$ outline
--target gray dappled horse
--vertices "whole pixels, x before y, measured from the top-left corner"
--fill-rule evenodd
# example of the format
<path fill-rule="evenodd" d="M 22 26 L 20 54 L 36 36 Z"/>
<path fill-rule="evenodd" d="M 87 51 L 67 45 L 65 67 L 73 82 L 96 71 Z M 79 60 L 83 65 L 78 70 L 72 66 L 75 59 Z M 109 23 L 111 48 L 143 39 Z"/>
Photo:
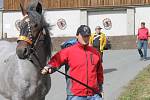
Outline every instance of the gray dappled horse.
<path fill-rule="evenodd" d="M 27 10 L 26 9 L 25 11 L 21 4 L 21 8 L 24 16 L 23 20 L 19 21 L 18 27 L 20 30 L 20 35 L 17 42 L 17 47 L 15 47 L 15 44 L 4 41 L 0 41 L 0 94 L 4 96 L 6 98 L 10 100 L 45 100 L 45 97 L 49 90 L 51 85 L 51 80 L 49 76 L 47 75 L 41 75 L 40 71 L 42 66 L 43 67 L 47 64 L 47 60 L 51 55 L 51 39 L 50 37 L 48 28 L 49 26 L 44 19 L 43 15 L 42 14 L 42 7 L 40 3 L 38 2 L 34 2 L 29 6 Z"/>

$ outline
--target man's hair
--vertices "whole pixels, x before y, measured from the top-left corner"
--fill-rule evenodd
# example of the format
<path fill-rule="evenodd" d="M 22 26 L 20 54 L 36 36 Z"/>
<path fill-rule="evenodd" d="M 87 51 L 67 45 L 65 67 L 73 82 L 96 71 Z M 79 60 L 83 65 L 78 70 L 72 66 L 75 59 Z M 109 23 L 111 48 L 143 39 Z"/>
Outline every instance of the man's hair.
<path fill-rule="evenodd" d="M 145 22 L 141 22 L 142 25 L 145 25 Z"/>
<path fill-rule="evenodd" d="M 80 35 L 78 34 L 80 33 L 76 33 L 76 36 Z"/>
<path fill-rule="evenodd" d="M 98 25 L 95 29 L 95 30 L 98 29 L 103 29 L 99 26 Z"/>

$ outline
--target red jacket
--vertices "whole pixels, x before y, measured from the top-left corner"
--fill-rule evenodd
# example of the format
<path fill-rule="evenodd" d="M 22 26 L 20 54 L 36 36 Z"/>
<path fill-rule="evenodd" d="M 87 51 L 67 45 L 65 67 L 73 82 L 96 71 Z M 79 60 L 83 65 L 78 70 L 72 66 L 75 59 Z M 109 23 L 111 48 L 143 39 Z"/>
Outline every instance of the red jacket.
<path fill-rule="evenodd" d="M 138 39 L 146 39 L 147 41 L 149 34 L 149 30 L 146 28 L 139 28 L 138 31 Z"/>
<path fill-rule="evenodd" d="M 84 46 L 79 43 L 76 44 L 70 47 L 63 49 L 54 55 L 48 63 L 51 66 L 55 68 L 59 68 L 64 63 L 69 65 L 66 73 L 76 79 L 86 84 L 94 89 L 98 92 L 102 91 L 101 90 L 100 88 L 103 83 L 103 69 L 101 61 L 100 55 L 95 48 L 88 46 Z M 90 96 L 95 94 L 93 91 L 78 83 L 77 82 L 70 79 L 67 79 L 67 95 L 84 96 Z"/>

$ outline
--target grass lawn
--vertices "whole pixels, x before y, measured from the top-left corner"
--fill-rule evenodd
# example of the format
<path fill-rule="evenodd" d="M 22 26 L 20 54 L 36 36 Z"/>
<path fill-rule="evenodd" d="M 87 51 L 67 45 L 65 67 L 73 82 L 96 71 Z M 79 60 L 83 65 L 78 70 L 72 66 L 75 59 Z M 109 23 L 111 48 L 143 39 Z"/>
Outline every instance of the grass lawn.
<path fill-rule="evenodd" d="M 150 64 L 149 66 L 139 73 L 134 80 L 130 81 L 129 85 L 126 87 L 125 88 L 125 89 L 122 93 L 120 97 L 119 96 L 118 100 L 150 100 Z"/>

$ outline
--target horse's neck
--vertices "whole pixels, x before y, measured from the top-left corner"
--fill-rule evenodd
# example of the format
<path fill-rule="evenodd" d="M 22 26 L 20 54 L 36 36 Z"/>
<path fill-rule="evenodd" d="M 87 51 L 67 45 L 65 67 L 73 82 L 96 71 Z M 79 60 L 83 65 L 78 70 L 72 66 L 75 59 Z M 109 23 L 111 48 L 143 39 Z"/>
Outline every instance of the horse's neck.
<path fill-rule="evenodd" d="M 43 37 L 40 38 L 39 40 L 36 47 L 36 55 L 37 55 L 37 57 L 36 60 L 39 60 L 39 61 L 37 61 L 41 65 L 42 64 L 41 68 L 42 67 L 46 65 L 46 62 L 47 62 L 47 54 L 46 54 L 46 48 L 45 47 L 47 47 L 45 45 Z M 39 62 L 40 61 L 40 62 Z"/>

